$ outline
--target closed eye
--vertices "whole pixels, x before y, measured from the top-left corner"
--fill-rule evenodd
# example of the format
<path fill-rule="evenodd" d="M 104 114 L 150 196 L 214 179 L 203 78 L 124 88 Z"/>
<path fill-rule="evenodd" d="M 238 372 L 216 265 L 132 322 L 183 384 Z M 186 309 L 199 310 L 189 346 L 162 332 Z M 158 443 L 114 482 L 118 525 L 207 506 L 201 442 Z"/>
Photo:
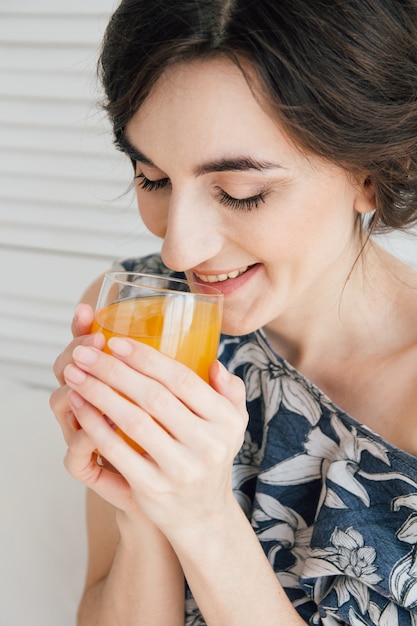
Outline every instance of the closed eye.
<path fill-rule="evenodd" d="M 219 187 L 217 190 L 217 198 L 220 203 L 225 206 L 236 210 L 249 211 L 258 208 L 260 204 L 265 202 L 265 191 L 246 198 L 238 199 L 231 196 Z M 170 179 L 167 177 L 156 180 L 150 180 L 141 172 L 135 176 L 135 178 L 140 188 L 148 192 L 158 191 L 167 187 L 170 183 Z"/>
<path fill-rule="evenodd" d="M 168 177 L 160 179 L 154 181 L 149 179 L 141 172 L 135 176 L 138 186 L 142 189 L 149 192 L 156 191 L 160 190 L 166 187 L 170 181 Z"/>
<path fill-rule="evenodd" d="M 263 192 L 257 194 L 246 198 L 238 199 L 233 197 L 228 194 L 223 190 L 219 188 L 217 191 L 218 201 L 225 206 L 234 209 L 246 211 L 250 211 L 259 208 L 260 203 L 265 203 L 265 193 Z"/>

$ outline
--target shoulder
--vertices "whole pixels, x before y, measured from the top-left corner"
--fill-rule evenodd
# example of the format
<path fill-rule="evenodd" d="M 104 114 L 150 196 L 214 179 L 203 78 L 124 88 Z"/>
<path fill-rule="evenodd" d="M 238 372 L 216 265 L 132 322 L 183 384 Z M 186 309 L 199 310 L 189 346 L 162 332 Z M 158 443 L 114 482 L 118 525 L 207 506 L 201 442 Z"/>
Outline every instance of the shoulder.
<path fill-rule="evenodd" d="M 386 352 L 370 373 L 370 390 L 375 389 L 374 400 L 380 411 L 382 427 L 388 429 L 388 440 L 417 457 L 417 270 L 396 260 L 387 266 L 391 288 L 384 307 L 389 311 L 386 325 L 380 331 L 378 340 Z"/>
<path fill-rule="evenodd" d="M 402 356 L 398 358 L 397 367 L 393 370 L 396 374 L 392 384 L 393 390 L 397 387 L 401 395 L 398 399 L 401 406 L 401 410 L 399 422 L 396 429 L 401 433 L 404 443 L 403 448 L 417 457 L 417 341 L 407 348 Z"/>
<path fill-rule="evenodd" d="M 407 276 L 401 298 L 398 303 L 399 318 L 397 327 L 405 329 L 403 347 L 392 354 L 392 385 L 393 393 L 397 395 L 403 417 L 400 421 L 404 432 L 404 441 L 407 445 L 406 449 L 417 457 L 417 272 L 412 272 Z"/>
<path fill-rule="evenodd" d="M 362 403 L 365 413 L 359 416 L 362 422 L 395 446 L 412 455 L 417 457 L 417 341 L 409 341 L 400 348 L 392 352 L 380 362 L 376 362 L 374 367 L 366 379 L 367 383 L 367 399 Z"/>

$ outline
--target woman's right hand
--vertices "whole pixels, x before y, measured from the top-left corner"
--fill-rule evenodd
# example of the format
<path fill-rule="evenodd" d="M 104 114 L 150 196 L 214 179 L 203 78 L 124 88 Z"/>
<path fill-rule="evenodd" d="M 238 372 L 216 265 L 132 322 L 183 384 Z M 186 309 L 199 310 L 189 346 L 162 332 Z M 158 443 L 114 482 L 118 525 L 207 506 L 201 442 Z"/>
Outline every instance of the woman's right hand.
<path fill-rule="evenodd" d="M 103 335 L 99 334 L 90 334 L 91 327 L 94 317 L 94 309 L 88 304 L 84 303 L 80 303 L 77 307 L 73 318 L 71 328 L 73 339 L 58 356 L 55 361 L 53 368 L 54 374 L 60 386 L 52 393 L 50 400 L 50 405 L 63 432 L 65 440 L 68 444 L 73 432 L 79 428 L 78 423 L 70 407 L 69 400 L 70 389 L 65 383 L 63 372 L 66 366 L 73 361 L 72 354 L 75 347 L 80 344 L 88 346 L 93 346 L 99 349 L 103 349 L 105 341 Z"/>
<path fill-rule="evenodd" d="M 91 328 L 94 318 L 94 308 L 102 278 L 99 278 L 87 291 L 83 298 L 84 302 L 77 306 L 71 327 L 73 339 L 56 359 L 53 368 L 54 373 L 59 383 L 59 387 L 50 395 L 50 406 L 62 430 L 65 441 L 68 447 L 64 463 L 67 470 L 74 478 L 96 492 L 99 496 L 118 509 L 134 511 L 135 516 L 143 517 L 138 511 L 138 507 L 132 500 L 130 487 L 120 475 L 104 470 L 97 465 L 93 454 L 97 447 L 80 426 L 73 412 L 70 400 L 74 393 L 65 382 L 64 371 L 67 365 L 73 362 L 73 352 L 77 345 L 92 346 L 102 351 L 106 343 L 102 333 L 90 334 Z M 102 480 L 98 481 L 99 474 L 103 474 Z"/>
<path fill-rule="evenodd" d="M 53 372 L 60 385 L 65 385 L 63 372 L 67 364 L 72 362 L 72 353 L 75 347 L 80 344 L 97 346 L 96 344 L 98 335 L 89 335 L 94 318 L 94 312 L 91 304 L 81 303 L 76 308 L 72 322 L 71 329 L 73 339 L 63 351 L 57 357 L 53 366 Z"/>
<path fill-rule="evenodd" d="M 80 426 L 71 409 L 70 397 L 73 393 L 65 383 L 63 372 L 66 366 L 73 362 L 73 351 L 77 345 L 94 346 L 100 350 L 104 349 L 105 341 L 103 334 L 90 334 L 94 313 L 94 289 L 87 299 L 91 304 L 80 304 L 76 309 L 71 329 L 74 338 L 57 358 L 54 365 L 54 373 L 60 385 L 51 395 L 50 404 L 61 427 L 68 449 L 65 460 L 65 465 L 72 476 L 89 487 L 87 491 L 88 565 L 84 592 L 79 611 L 79 624 L 92 623 L 98 617 L 102 623 L 116 623 L 115 613 L 119 617 L 132 610 L 136 611 L 144 623 L 155 619 L 155 604 L 157 600 L 162 623 L 183 624 L 184 607 L 183 574 L 174 552 L 164 536 L 141 512 L 131 498 L 130 488 L 122 476 L 100 469 L 91 456 L 96 446 Z M 124 579 L 126 569 L 134 572 L 133 579 L 139 605 L 132 608 L 129 604 L 132 594 L 123 582 L 122 588 L 117 581 Z M 152 595 L 158 588 L 164 588 L 164 602 Z M 113 570 L 112 583 L 108 584 L 107 580 L 110 570 Z M 106 588 L 105 600 L 99 601 L 103 588 Z M 143 565 L 143 553 L 150 556 Z M 101 473 L 105 474 L 99 482 L 95 478 Z M 128 550 L 120 549 L 121 544 L 129 546 Z M 119 549 L 119 558 L 114 557 Z M 149 600 L 143 603 L 144 596 Z M 141 558 L 137 557 L 139 549 Z"/>

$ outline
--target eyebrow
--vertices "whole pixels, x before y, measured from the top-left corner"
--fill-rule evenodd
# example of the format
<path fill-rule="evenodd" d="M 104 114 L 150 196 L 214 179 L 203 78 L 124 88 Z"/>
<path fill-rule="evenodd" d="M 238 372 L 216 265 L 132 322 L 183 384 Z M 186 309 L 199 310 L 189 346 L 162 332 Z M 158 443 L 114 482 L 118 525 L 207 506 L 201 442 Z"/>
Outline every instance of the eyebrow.
<path fill-rule="evenodd" d="M 267 161 L 260 161 L 246 155 L 245 157 L 227 158 L 216 160 L 197 166 L 194 170 L 195 176 L 201 176 L 205 174 L 216 172 L 235 171 L 249 171 L 251 170 L 260 171 L 272 169 L 282 169 L 281 165 Z M 131 144 L 125 134 L 121 134 L 118 138 L 116 143 L 118 148 L 127 154 L 132 159 L 151 167 L 158 168 L 155 164 L 139 150 Z"/>
<path fill-rule="evenodd" d="M 143 163 L 152 167 L 156 167 L 155 164 L 136 148 L 129 141 L 124 133 L 122 133 L 117 137 L 116 144 L 117 148 L 121 151 L 126 153 L 130 158 L 136 161 Z"/>
<path fill-rule="evenodd" d="M 274 169 L 279 168 L 282 166 L 266 161 L 259 161 L 251 157 L 238 157 L 236 158 L 225 158 L 206 163 L 196 167 L 194 171 L 195 175 L 198 176 L 214 172 L 235 171 L 250 171 L 248 170 L 262 171 L 268 169 Z"/>

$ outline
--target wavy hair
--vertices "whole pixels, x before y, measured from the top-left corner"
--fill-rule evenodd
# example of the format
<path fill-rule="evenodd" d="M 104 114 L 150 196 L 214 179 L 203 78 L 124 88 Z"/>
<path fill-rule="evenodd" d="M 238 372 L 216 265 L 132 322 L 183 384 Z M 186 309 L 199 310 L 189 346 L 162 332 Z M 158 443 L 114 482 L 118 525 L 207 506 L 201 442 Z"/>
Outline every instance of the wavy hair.
<path fill-rule="evenodd" d="M 288 134 L 301 149 L 337 164 L 355 175 L 361 174 L 374 186 L 376 201 L 375 213 L 369 224 L 371 230 L 401 229 L 417 222 L 417 0 L 252 0 L 123 0 L 109 21 L 104 39 L 99 64 L 99 74 L 105 90 L 105 107 L 112 122 L 116 144 L 123 135 L 125 126 L 141 105 L 162 73 L 172 64 L 220 55 L 226 56 L 242 69 L 242 61 L 249 62 L 263 87 L 262 91 Z"/>

